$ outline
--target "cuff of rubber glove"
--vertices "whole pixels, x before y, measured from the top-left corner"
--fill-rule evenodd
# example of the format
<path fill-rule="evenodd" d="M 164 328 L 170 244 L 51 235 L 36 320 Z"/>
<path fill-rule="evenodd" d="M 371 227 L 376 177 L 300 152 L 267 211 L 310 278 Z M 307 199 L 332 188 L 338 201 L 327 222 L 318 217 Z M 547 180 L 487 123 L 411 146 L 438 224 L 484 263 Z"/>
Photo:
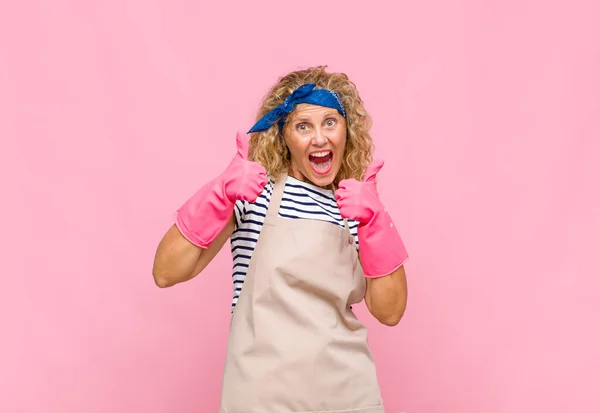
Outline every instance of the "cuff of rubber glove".
<path fill-rule="evenodd" d="M 184 221 L 181 216 L 180 211 L 176 211 L 173 215 L 174 222 L 176 226 L 184 238 L 186 238 L 189 242 L 198 247 L 206 249 L 211 243 L 205 240 L 200 237 L 189 228 Z"/>
<path fill-rule="evenodd" d="M 363 275 L 367 278 L 378 278 L 386 276 L 394 272 L 408 261 L 409 256 L 407 251 L 397 229 L 388 214 L 386 213 L 380 215 L 373 221 L 363 227 L 359 227 L 359 252 L 363 269 Z"/>
<path fill-rule="evenodd" d="M 394 267 L 392 267 L 389 271 L 387 270 L 383 272 L 385 273 L 366 273 L 365 269 L 363 265 L 363 274 L 365 278 L 379 278 L 387 276 L 391 274 L 395 271 L 399 269 L 401 267 L 408 261 L 410 257 L 407 255 L 402 261 Z"/>

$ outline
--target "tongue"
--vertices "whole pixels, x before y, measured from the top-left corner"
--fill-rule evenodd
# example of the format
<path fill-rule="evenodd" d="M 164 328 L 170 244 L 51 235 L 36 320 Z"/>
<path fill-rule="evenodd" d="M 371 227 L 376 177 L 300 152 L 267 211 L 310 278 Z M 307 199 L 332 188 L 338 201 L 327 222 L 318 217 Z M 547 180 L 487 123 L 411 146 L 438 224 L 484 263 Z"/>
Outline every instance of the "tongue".
<path fill-rule="evenodd" d="M 331 153 L 327 154 L 329 155 L 323 156 L 310 156 L 309 158 L 312 163 L 319 164 L 325 163 L 331 159 Z"/>

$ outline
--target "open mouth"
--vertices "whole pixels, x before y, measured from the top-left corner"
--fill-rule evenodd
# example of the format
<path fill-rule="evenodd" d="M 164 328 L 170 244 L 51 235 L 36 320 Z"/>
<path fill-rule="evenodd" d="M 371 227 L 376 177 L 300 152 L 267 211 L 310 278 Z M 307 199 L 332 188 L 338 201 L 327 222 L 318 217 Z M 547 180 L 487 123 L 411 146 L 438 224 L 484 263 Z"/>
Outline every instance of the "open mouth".
<path fill-rule="evenodd" d="M 332 166 L 333 152 L 328 150 L 326 151 L 322 151 L 313 153 L 309 155 L 309 161 L 314 172 L 320 174 L 324 174 L 328 173 L 331 169 Z"/>

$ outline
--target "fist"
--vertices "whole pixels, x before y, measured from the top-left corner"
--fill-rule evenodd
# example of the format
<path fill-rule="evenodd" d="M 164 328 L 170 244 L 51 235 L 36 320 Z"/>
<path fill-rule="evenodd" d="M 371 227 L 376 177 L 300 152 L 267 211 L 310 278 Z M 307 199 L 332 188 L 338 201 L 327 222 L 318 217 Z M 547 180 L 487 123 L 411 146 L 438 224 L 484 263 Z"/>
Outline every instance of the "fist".
<path fill-rule="evenodd" d="M 266 169 L 260 164 L 256 162 L 248 160 L 249 139 L 238 131 L 236 136 L 237 152 L 234 158 L 226 169 L 222 175 L 226 197 L 232 202 L 239 200 L 254 202 L 262 192 L 268 180 Z"/>
<path fill-rule="evenodd" d="M 344 218 L 356 221 L 361 225 L 365 225 L 369 223 L 377 213 L 385 209 L 378 196 L 376 184 L 376 175 L 382 167 L 384 163 L 383 161 L 375 161 L 370 164 L 365 173 L 364 181 L 359 181 L 355 179 L 347 179 L 343 180 L 339 183 L 339 187 L 335 194 L 340 213 Z"/>

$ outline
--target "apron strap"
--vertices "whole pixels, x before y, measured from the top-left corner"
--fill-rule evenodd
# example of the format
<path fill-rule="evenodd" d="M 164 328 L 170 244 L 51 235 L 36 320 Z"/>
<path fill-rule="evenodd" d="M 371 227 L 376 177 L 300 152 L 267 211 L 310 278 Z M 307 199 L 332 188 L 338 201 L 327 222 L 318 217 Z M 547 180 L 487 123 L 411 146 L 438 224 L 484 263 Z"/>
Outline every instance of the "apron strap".
<path fill-rule="evenodd" d="M 345 218 L 343 218 L 345 230 L 349 232 L 350 233 L 349 225 L 347 219 Z"/>
<path fill-rule="evenodd" d="M 281 202 L 283 195 L 285 185 L 287 178 L 287 173 L 283 172 L 279 177 L 274 183 L 273 192 L 270 199 L 265 220 L 265 222 L 272 222 L 276 221 L 280 207 Z"/>

